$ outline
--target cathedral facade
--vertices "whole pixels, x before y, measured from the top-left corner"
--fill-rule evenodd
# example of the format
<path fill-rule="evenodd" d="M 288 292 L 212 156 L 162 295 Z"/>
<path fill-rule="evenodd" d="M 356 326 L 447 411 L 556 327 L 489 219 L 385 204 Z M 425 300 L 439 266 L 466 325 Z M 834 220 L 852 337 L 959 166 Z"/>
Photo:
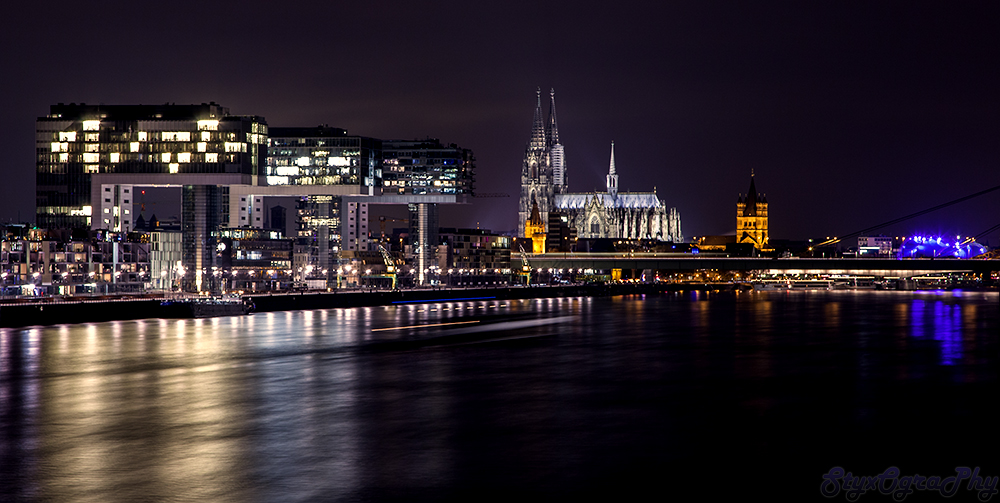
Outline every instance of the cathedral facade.
<path fill-rule="evenodd" d="M 619 192 L 618 175 L 616 171 L 613 141 L 611 147 L 611 159 L 604 192 L 572 193 L 568 191 L 568 179 L 563 148 L 559 141 L 555 109 L 554 91 L 550 91 L 550 107 L 548 121 L 543 121 L 539 89 L 537 99 L 531 138 L 528 143 L 522 167 L 518 236 L 530 237 L 526 228 L 536 204 L 542 222 L 550 222 L 549 213 L 559 213 L 576 232 L 578 238 L 652 239 L 677 242 L 683 241 L 679 211 L 675 208 L 668 208 L 657 195 L 655 189 L 651 192 Z"/>

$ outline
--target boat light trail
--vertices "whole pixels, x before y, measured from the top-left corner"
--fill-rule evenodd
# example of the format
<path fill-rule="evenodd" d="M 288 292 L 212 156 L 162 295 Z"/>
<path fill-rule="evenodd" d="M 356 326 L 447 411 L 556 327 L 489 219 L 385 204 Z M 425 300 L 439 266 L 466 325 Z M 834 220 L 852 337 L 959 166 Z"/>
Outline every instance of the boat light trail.
<path fill-rule="evenodd" d="M 380 328 L 370 330 L 373 332 L 380 331 L 401 330 L 403 329 L 418 328 L 451 325 L 468 324 L 479 323 L 479 320 L 475 320 L 471 321 L 463 321 L 459 322 L 439 323 L 397 327 Z"/>

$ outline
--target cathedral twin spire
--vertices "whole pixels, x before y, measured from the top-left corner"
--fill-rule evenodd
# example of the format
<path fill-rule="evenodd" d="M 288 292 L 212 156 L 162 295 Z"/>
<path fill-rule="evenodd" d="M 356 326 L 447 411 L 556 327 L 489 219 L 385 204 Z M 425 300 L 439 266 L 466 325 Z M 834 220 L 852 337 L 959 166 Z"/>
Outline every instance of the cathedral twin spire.
<path fill-rule="evenodd" d="M 542 149 L 560 144 L 559 139 L 554 93 L 554 89 L 550 89 L 550 106 L 547 124 L 543 119 L 543 114 L 541 102 L 541 92 L 540 87 L 536 89 L 536 107 L 534 113 L 532 132 L 532 136 L 529 145 L 529 149 Z"/>

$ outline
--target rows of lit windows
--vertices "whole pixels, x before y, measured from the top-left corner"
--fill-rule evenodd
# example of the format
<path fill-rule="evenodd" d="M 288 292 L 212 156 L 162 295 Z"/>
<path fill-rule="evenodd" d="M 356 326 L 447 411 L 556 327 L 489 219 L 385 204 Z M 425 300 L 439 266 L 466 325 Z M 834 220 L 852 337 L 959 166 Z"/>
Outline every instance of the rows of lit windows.
<path fill-rule="evenodd" d="M 197 132 L 185 131 L 175 131 L 149 132 L 145 131 L 131 132 L 106 132 L 104 140 L 112 139 L 121 141 L 154 142 L 158 141 L 167 142 L 190 142 L 195 140 L 204 142 L 215 141 L 244 142 L 252 144 L 266 144 L 267 140 L 266 134 L 256 133 L 244 133 L 209 130 L 202 130 Z M 52 139 L 61 142 L 76 142 L 80 140 L 87 142 L 98 142 L 102 140 L 101 133 L 80 133 L 76 131 L 59 131 L 52 133 Z"/>
<path fill-rule="evenodd" d="M 71 154 L 64 152 L 60 152 L 46 159 L 42 162 L 55 163 L 81 162 L 89 164 L 95 164 L 103 162 L 114 164 L 130 161 L 135 162 L 191 163 L 196 162 L 215 163 L 219 162 L 220 154 L 216 152 L 166 152 L 155 154 L 138 154 L 132 155 L 128 153 L 114 152 L 103 153 L 93 152 L 85 152 L 81 154 Z M 232 159 L 233 155 L 229 155 L 226 159 Z"/>

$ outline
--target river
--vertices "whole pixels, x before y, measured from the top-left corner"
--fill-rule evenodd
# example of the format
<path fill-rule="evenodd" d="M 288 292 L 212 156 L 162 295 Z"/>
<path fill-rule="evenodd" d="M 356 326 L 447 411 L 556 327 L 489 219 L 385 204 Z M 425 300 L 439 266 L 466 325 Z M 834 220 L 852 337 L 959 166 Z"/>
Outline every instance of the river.
<path fill-rule="evenodd" d="M 765 494 L 820 499 L 821 476 L 834 466 L 870 476 L 896 465 L 904 472 L 948 476 L 958 466 L 981 466 L 984 473 L 999 475 L 996 407 L 1000 300 L 995 292 L 774 291 L 741 293 L 685 292 L 659 295 L 458 302 L 270 313 L 197 320 L 145 320 L 0 330 L 0 494 L 8 501 L 302 501 L 579 500 L 600 496 L 625 501 L 704 490 L 706 496 Z"/>

